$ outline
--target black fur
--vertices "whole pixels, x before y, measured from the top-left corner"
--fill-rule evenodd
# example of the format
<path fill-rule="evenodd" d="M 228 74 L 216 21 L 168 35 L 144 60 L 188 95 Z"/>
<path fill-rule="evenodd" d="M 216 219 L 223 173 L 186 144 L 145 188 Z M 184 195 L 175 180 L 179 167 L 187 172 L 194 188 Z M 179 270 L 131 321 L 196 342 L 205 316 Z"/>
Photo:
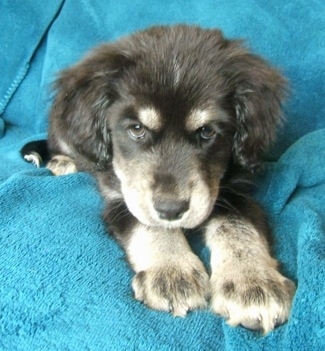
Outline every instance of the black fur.
<path fill-rule="evenodd" d="M 253 222 L 266 234 L 268 230 L 262 211 L 247 198 L 249 191 L 246 186 L 254 170 L 260 168 L 262 155 L 274 138 L 278 126 L 281 122 L 281 104 L 285 95 L 286 82 L 279 72 L 272 68 L 261 58 L 251 53 L 238 41 L 225 39 L 219 30 L 203 30 L 198 27 L 175 26 L 171 27 L 155 27 L 118 41 L 100 46 L 79 63 L 61 73 L 55 85 L 57 93 L 51 113 L 48 143 L 51 155 L 66 154 L 74 160 L 78 169 L 92 172 L 109 188 L 119 192 L 120 184 L 112 168 L 114 149 L 112 145 L 112 133 L 123 133 L 121 117 L 128 117 L 131 124 L 136 118 L 135 105 L 152 103 L 159 108 L 168 127 L 163 133 L 170 133 L 170 143 L 179 136 L 176 128 L 182 128 L 183 121 L 192 109 L 212 103 L 217 109 L 226 113 L 229 119 L 223 126 L 223 134 L 217 142 L 200 144 L 197 134 L 188 137 L 188 144 L 197 144 L 196 151 L 185 145 L 183 149 L 175 150 L 175 157 L 180 160 L 188 157 L 188 151 L 199 152 L 204 164 L 215 163 L 221 164 L 226 175 L 219 186 L 221 190 L 214 212 L 232 211 L 239 212 Z M 151 135 L 147 143 L 131 144 L 127 136 L 118 137 L 123 157 L 133 159 L 141 156 L 141 152 L 152 145 L 160 142 L 161 134 Z M 158 170 L 157 175 L 156 189 L 162 188 L 162 193 L 174 185 L 169 180 L 175 169 L 175 163 L 167 161 L 163 165 L 163 170 Z M 111 218 L 119 219 L 114 205 L 104 216 L 114 228 Z M 180 67 L 179 85 L 175 86 L 174 80 L 175 59 Z M 34 143 L 22 149 L 23 155 L 36 147 Z M 61 147 L 59 140 L 69 144 L 69 152 Z M 177 174 L 186 174 L 187 168 L 177 167 Z M 48 159 L 43 142 L 41 155 Z M 130 224 L 129 215 L 124 214 L 122 218 Z"/>
<path fill-rule="evenodd" d="M 76 152 L 95 165 L 106 165 L 111 159 L 110 125 L 117 123 L 115 113 L 120 113 L 121 106 L 113 106 L 127 93 L 137 99 L 137 103 L 154 101 L 173 122 L 177 124 L 177 119 L 183 118 L 191 108 L 212 101 L 231 114 L 234 137 L 232 145 L 235 162 L 250 170 L 260 163 L 260 157 L 275 136 L 276 128 L 280 121 L 281 113 L 280 108 L 285 92 L 285 82 L 281 75 L 258 57 L 248 52 L 239 42 L 224 39 L 220 31 L 179 26 L 170 28 L 157 27 L 112 44 L 103 45 L 94 51 L 85 59 L 75 66 L 63 72 L 57 81 L 56 88 L 58 92 L 52 111 L 49 141 L 52 152 L 61 153 L 60 147 L 56 143 L 56 134 L 59 130 L 60 134 L 73 145 Z M 181 61 L 183 74 L 180 86 L 175 90 L 172 83 L 173 56 Z M 129 113 L 132 118 L 132 111 L 128 110 L 123 113 Z"/>

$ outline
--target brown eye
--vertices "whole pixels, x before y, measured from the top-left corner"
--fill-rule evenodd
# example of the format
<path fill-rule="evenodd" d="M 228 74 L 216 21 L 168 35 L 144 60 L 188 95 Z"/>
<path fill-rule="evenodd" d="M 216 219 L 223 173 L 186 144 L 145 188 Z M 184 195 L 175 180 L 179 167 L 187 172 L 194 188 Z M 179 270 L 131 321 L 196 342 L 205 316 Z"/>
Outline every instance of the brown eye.
<path fill-rule="evenodd" d="M 146 130 L 144 126 L 140 124 L 135 124 L 130 127 L 129 126 L 128 132 L 131 137 L 136 140 L 141 139 L 143 139 L 146 133 Z"/>
<path fill-rule="evenodd" d="M 199 129 L 199 134 L 201 139 L 205 140 L 209 140 L 213 138 L 216 134 L 215 130 L 208 126 L 203 126 L 203 127 Z"/>

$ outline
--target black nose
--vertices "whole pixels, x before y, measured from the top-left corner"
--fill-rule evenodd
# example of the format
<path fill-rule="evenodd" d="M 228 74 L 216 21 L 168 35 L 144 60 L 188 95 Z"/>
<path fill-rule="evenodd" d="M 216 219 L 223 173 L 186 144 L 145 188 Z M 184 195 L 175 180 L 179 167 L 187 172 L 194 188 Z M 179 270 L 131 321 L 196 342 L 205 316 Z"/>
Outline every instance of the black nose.
<path fill-rule="evenodd" d="M 180 219 L 183 215 L 189 208 L 189 201 L 183 200 L 178 201 L 164 200 L 159 200 L 154 202 L 154 207 L 158 214 L 161 219 L 163 219 L 171 221 L 175 220 Z"/>

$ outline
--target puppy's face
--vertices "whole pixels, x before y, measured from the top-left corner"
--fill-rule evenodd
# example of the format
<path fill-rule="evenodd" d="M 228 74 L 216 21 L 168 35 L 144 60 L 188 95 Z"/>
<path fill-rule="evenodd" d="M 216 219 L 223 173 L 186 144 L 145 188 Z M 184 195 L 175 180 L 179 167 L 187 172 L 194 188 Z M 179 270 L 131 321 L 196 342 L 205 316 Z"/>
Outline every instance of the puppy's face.
<path fill-rule="evenodd" d="M 260 155 L 274 138 L 276 127 L 280 119 L 280 108 L 285 85 L 281 76 L 261 59 L 249 53 L 238 42 L 225 40 L 219 30 L 204 30 L 196 27 L 177 26 L 153 28 L 99 48 L 75 66 L 65 71 L 57 82 L 58 94 L 52 111 L 50 133 L 54 148 L 63 144 L 75 153 L 74 158 L 81 156 L 87 170 L 99 166 L 104 170 L 112 168 L 119 181 L 112 186 L 101 180 L 103 194 L 110 198 L 122 195 L 129 209 L 142 223 L 152 226 L 163 226 L 193 228 L 199 225 L 209 216 L 219 193 L 220 182 L 227 172 L 229 164 L 248 170 L 253 169 L 259 162 Z"/>
<path fill-rule="evenodd" d="M 218 196 L 220 180 L 225 172 L 227 161 L 231 153 L 231 140 L 224 127 L 228 117 L 225 112 L 215 107 L 207 107 L 177 111 L 177 106 L 172 106 L 167 113 L 153 103 L 145 105 L 128 106 L 122 109 L 112 129 L 113 156 L 113 167 L 121 183 L 121 189 L 128 208 L 139 221 L 150 226 L 162 226 L 192 228 L 202 223 L 209 215 Z"/>

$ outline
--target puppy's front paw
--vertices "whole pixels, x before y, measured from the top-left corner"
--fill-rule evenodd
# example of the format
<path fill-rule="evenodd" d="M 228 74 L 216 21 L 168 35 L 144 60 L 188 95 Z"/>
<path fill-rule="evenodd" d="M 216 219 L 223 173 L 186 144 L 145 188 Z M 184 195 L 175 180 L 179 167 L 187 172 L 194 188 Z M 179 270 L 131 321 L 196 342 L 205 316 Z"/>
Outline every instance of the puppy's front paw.
<path fill-rule="evenodd" d="M 292 299 L 295 291 L 295 286 L 293 282 L 282 276 L 279 272 L 270 267 L 269 270 L 265 272 L 260 271 L 258 275 L 252 270 L 247 270 L 243 272 L 233 272 L 234 274 L 221 275 L 221 278 L 215 275 L 211 276 L 212 296 L 212 307 L 214 312 L 226 318 L 229 325 L 234 326 L 241 325 L 249 329 L 256 330 L 261 330 L 266 334 L 272 330 L 277 326 L 283 324 L 288 318 L 290 311 Z"/>
<path fill-rule="evenodd" d="M 194 254 L 181 258 L 168 261 L 144 271 L 137 273 L 133 280 L 132 284 L 135 294 L 135 298 L 143 302 L 153 309 L 171 312 L 174 316 L 185 316 L 188 311 L 197 308 L 201 308 L 206 306 L 206 300 L 208 293 L 208 276 L 202 264 Z"/>
<path fill-rule="evenodd" d="M 49 170 L 51 170 L 53 174 L 57 176 L 70 174 L 78 172 L 77 171 L 77 169 L 73 159 L 67 156 L 61 155 L 56 155 L 50 160 L 46 166 Z"/>

